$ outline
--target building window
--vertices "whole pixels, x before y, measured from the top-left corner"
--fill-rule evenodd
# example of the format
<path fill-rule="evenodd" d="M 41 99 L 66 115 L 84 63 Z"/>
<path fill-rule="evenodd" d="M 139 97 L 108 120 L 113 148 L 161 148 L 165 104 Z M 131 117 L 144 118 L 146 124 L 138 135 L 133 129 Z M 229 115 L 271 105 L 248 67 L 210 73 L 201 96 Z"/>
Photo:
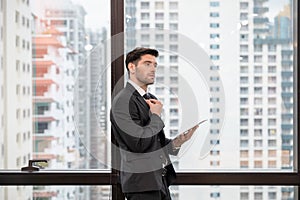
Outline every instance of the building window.
<path fill-rule="evenodd" d="M 243 126 L 248 126 L 248 119 L 240 119 L 240 125 Z"/>
<path fill-rule="evenodd" d="M 215 156 L 220 155 L 220 151 L 218 150 L 213 149 L 213 150 L 210 151 L 210 155 Z"/>
<path fill-rule="evenodd" d="M 210 28 L 219 28 L 220 26 L 220 24 L 218 23 L 210 23 Z"/>
<path fill-rule="evenodd" d="M 240 132 L 240 136 L 244 136 L 243 137 L 250 135 L 248 133 L 248 129 L 241 129 Z"/>
<path fill-rule="evenodd" d="M 155 26 L 156 29 L 160 29 L 160 30 L 164 29 L 164 24 L 162 23 L 156 23 Z"/>
<path fill-rule="evenodd" d="M 263 167 L 262 162 L 263 161 L 254 161 L 254 168 L 262 168 Z M 257 199 L 262 199 L 260 198 L 254 198 Z"/>
<path fill-rule="evenodd" d="M 211 12 L 210 15 L 210 17 L 219 17 L 219 13 L 217 12 Z"/>
<path fill-rule="evenodd" d="M 219 134 L 219 129 L 211 129 L 210 132 L 210 134 Z"/>
<path fill-rule="evenodd" d="M 263 141 L 261 140 L 254 140 L 254 147 L 262 147 L 263 143 Z"/>
<path fill-rule="evenodd" d="M 210 197 L 213 198 L 220 198 L 220 193 L 218 192 L 212 192 L 214 193 L 210 193 Z M 218 165 L 210 165 L 213 166 L 217 166 L 220 164 L 218 163 Z M 213 160 L 212 162 L 214 162 Z M 220 161 L 216 161 L 218 162 Z"/>
<path fill-rule="evenodd" d="M 249 157 L 249 151 L 247 150 L 241 150 L 240 152 L 240 156 L 241 158 L 245 158 Z"/>
<path fill-rule="evenodd" d="M 215 145 L 220 144 L 220 140 L 210 140 L 210 144 L 213 145 Z"/>
<path fill-rule="evenodd" d="M 170 2 L 169 4 L 169 8 L 172 9 L 178 9 L 178 2 Z"/>
<path fill-rule="evenodd" d="M 240 140 L 240 147 L 248 147 L 249 144 L 248 140 Z"/>
<path fill-rule="evenodd" d="M 276 147 L 277 145 L 277 141 L 275 140 L 268 140 L 268 146 L 271 147 Z"/>
<path fill-rule="evenodd" d="M 218 55 L 210 55 L 210 59 L 213 60 L 219 60 L 220 58 L 220 56 Z"/>
<path fill-rule="evenodd" d="M 219 66 L 217 65 L 211 65 L 210 68 L 210 70 L 219 70 Z"/>
<path fill-rule="evenodd" d="M 148 20 L 150 18 L 150 14 L 148 13 L 141 13 L 141 19 L 144 20 Z"/>
<path fill-rule="evenodd" d="M 178 30 L 178 24 L 176 23 L 170 23 L 169 26 L 170 30 Z"/>
<path fill-rule="evenodd" d="M 263 155 L 263 154 L 262 150 L 254 150 L 254 157 L 258 158 L 256 157 L 262 157 Z"/>
<path fill-rule="evenodd" d="M 210 1 L 210 6 L 213 7 L 219 7 L 220 5 L 221 4 L 217 1 L 212 1 L 211 3 Z"/>
<path fill-rule="evenodd" d="M 220 166 L 220 161 L 210 161 L 210 166 Z"/>
<path fill-rule="evenodd" d="M 169 13 L 169 16 L 170 20 L 178 20 L 178 13 Z"/>
<path fill-rule="evenodd" d="M 249 162 L 247 161 L 240 161 L 240 168 L 248 168 L 249 164 Z"/>
<path fill-rule="evenodd" d="M 20 43 L 20 37 L 18 36 L 16 36 L 15 42 L 15 46 L 18 47 L 19 47 Z"/>
<path fill-rule="evenodd" d="M 141 9 L 149 9 L 150 7 L 150 3 L 148 2 L 141 2 Z"/>
<path fill-rule="evenodd" d="M 174 41 L 174 42 L 178 41 L 178 35 L 176 34 L 170 34 L 169 38 L 170 36 L 170 41 Z"/>
<path fill-rule="evenodd" d="M 240 195 L 240 200 L 249 200 L 249 193 L 247 192 L 241 192 Z"/>
<path fill-rule="evenodd" d="M 210 49 L 219 49 L 220 45 L 216 44 L 211 44 L 210 47 Z"/>
<path fill-rule="evenodd" d="M 170 63 L 177 63 L 178 61 L 178 56 L 175 56 L 171 55 L 170 58 Z"/>
<path fill-rule="evenodd" d="M 262 135 L 262 129 L 254 129 L 254 136 L 257 137 L 261 137 Z"/>
<path fill-rule="evenodd" d="M 15 11 L 15 23 L 19 23 L 20 14 L 19 11 Z"/>
<path fill-rule="evenodd" d="M 158 20 L 163 20 L 164 18 L 164 13 L 155 13 L 155 19 Z"/>
<path fill-rule="evenodd" d="M 277 131 L 275 130 L 277 129 L 268 129 L 268 136 L 276 136 Z"/>
<path fill-rule="evenodd" d="M 268 58 L 268 62 L 276 62 L 276 56 L 274 55 L 269 55 Z"/>
<path fill-rule="evenodd" d="M 155 2 L 155 9 L 164 9 L 164 2 Z"/>
<path fill-rule="evenodd" d="M 220 38 L 220 35 L 215 33 L 211 34 L 210 33 L 210 38 L 215 39 L 216 38 Z"/>
<path fill-rule="evenodd" d="M 141 25 L 141 29 L 149 29 L 150 28 L 150 24 L 144 23 L 142 24 Z"/>

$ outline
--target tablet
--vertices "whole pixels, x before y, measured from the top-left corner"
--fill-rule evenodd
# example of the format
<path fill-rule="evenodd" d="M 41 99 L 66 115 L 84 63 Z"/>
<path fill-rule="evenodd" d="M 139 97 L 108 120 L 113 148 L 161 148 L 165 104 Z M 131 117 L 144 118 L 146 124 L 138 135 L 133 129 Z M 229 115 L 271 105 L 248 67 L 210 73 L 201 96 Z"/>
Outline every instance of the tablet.
<path fill-rule="evenodd" d="M 201 121 L 196 124 L 190 128 L 183 132 L 183 134 L 187 134 L 189 130 L 196 126 L 201 124 L 208 120 L 209 119 L 205 119 Z"/>

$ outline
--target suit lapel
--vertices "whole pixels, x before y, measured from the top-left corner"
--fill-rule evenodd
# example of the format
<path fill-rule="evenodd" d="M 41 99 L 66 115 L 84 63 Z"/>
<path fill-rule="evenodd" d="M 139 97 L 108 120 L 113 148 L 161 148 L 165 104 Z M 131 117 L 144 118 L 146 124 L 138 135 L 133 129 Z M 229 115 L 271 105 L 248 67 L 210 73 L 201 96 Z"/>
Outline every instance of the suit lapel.
<path fill-rule="evenodd" d="M 129 83 L 126 84 L 126 89 L 129 90 L 130 93 L 132 93 L 132 98 L 133 98 L 137 101 L 135 102 L 139 102 L 139 104 L 141 104 L 148 113 L 149 109 L 149 106 L 144 99 L 133 86 Z"/>

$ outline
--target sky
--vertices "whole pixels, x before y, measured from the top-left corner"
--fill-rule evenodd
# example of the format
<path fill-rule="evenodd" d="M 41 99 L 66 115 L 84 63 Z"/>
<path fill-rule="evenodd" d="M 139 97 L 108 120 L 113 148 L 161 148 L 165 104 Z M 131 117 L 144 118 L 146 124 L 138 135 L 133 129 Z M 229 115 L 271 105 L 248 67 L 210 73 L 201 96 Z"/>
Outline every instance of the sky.
<path fill-rule="evenodd" d="M 93 29 L 99 29 L 103 27 L 107 27 L 108 28 L 110 24 L 110 1 L 108 0 L 72 0 L 72 2 L 82 5 L 85 9 L 87 13 L 85 24 L 86 22 L 86 27 Z M 270 1 L 266 3 L 266 5 L 270 5 L 269 9 L 269 13 L 270 21 L 273 21 L 273 17 L 281 10 L 283 5 L 287 4 L 290 0 L 268 0 Z M 184 11 L 182 11 L 182 13 L 187 13 Z M 192 4 L 197 3 L 197 1 L 196 1 Z"/>
<path fill-rule="evenodd" d="M 85 22 L 87 28 L 96 29 L 100 29 L 103 27 L 109 27 L 110 19 L 110 1 L 108 0 L 73 0 L 71 1 L 77 4 L 82 5 L 85 9 L 87 13 L 86 17 Z"/>

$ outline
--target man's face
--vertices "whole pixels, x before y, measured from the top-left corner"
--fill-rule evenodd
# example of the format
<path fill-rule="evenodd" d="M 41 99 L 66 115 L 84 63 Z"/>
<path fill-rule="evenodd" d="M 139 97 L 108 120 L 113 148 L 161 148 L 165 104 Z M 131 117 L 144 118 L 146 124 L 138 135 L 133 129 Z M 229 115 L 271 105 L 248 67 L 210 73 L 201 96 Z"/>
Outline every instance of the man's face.
<path fill-rule="evenodd" d="M 146 86 L 150 84 L 153 84 L 155 80 L 155 74 L 157 65 L 156 58 L 156 57 L 149 54 L 147 54 L 140 57 L 142 58 L 138 61 L 137 65 L 132 66 L 132 68 L 130 71 L 130 78 L 134 81 L 140 86 Z"/>

